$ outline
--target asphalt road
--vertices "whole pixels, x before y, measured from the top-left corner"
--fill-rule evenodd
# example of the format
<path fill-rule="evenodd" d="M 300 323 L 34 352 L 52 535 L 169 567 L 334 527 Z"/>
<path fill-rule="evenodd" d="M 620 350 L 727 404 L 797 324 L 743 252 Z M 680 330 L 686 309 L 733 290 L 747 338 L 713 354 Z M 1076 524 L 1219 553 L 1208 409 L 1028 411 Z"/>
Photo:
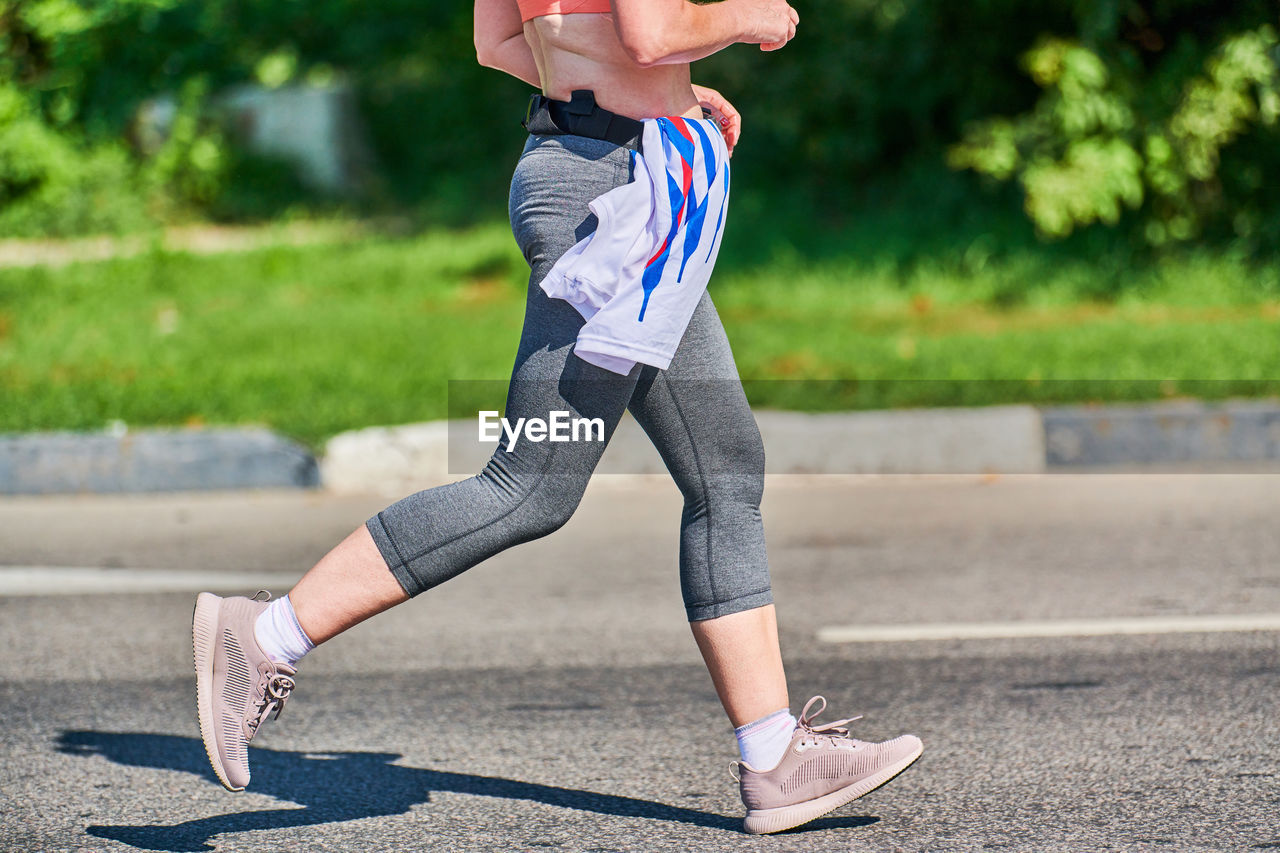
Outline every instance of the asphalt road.
<path fill-rule="evenodd" d="M 871 739 L 912 731 L 927 743 L 922 761 L 893 783 L 801 831 L 761 839 L 740 833 L 741 805 L 727 770 L 734 744 L 683 620 L 674 565 L 679 499 L 667 482 L 600 479 L 569 526 L 549 539 L 522 546 L 316 650 L 304 663 L 295 698 L 255 743 L 250 791 L 231 795 L 215 783 L 197 737 L 188 630 L 192 593 L 77 594 L 50 570 L 48 594 L 0 597 L 0 849 L 17 851 L 540 850 L 582 851 L 717 850 L 1240 850 L 1280 848 L 1280 631 L 823 644 L 817 630 L 834 626 L 1280 613 L 1280 475 L 779 478 L 768 485 L 765 515 L 793 704 L 823 692 L 839 717 L 863 713 L 854 734 Z M 0 500 L 0 565 L 170 570 L 164 577 L 209 571 L 296 575 L 387 500 L 287 493 Z"/>

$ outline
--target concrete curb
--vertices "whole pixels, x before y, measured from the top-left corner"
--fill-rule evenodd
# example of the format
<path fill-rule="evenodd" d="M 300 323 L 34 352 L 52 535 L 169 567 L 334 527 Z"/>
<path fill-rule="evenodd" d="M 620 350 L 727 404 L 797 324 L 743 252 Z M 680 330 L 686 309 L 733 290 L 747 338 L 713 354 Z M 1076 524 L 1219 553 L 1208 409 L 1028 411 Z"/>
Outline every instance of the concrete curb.
<path fill-rule="evenodd" d="M 0 494 L 98 493 L 291 487 L 309 488 L 320 485 L 317 462 L 307 449 L 264 429 L 230 429 L 226 430 L 162 430 L 112 434 L 50 433 L 0 436 Z"/>
<path fill-rule="evenodd" d="M 808 414 L 776 411 L 755 412 L 767 452 L 766 472 L 773 474 L 1008 474 L 1123 466 L 1265 462 L 1280 460 L 1280 400 L 1253 400 L 1206 403 L 1194 401 L 1125 405 L 1048 407 L 1010 406 Z M 440 422 L 354 431 L 337 436 L 328 445 L 321 466 L 323 483 L 332 491 L 399 494 L 471 476 L 483 466 L 494 446 L 475 442 L 476 423 L 471 421 Z M 597 470 L 601 474 L 665 474 L 665 466 L 644 434 L 630 417 L 624 417 Z"/>
<path fill-rule="evenodd" d="M 1044 433 L 1038 411 L 1030 406 L 993 407 L 816 414 L 758 410 L 756 417 L 766 449 L 766 471 L 771 474 L 964 473 L 975 472 L 1030 473 L 1044 470 Z M 388 428 L 373 428 L 341 434 L 328 443 L 320 469 L 326 487 L 335 492 L 404 494 L 434 484 L 469 477 L 482 468 L 495 447 L 475 440 L 478 425 L 473 421 L 442 421 Z M 624 416 L 596 470 L 600 474 L 666 474 L 666 467 L 643 431 L 630 416 Z"/>
<path fill-rule="evenodd" d="M 1249 400 L 1212 403 L 1189 401 L 1127 405 L 1050 407 L 1010 406 L 810 414 L 775 411 L 757 411 L 770 474 L 903 474 L 1032 473 L 1122 466 L 1280 462 L 1280 400 Z M 123 433 L 0 435 L 0 495 L 301 487 L 324 486 L 332 492 L 402 494 L 471 476 L 484 465 L 494 446 L 476 441 L 476 422 L 467 420 L 369 428 L 340 434 L 330 441 L 320 462 L 303 447 L 266 430 L 164 430 Z M 638 425 L 628 416 L 623 420 L 597 471 L 602 474 L 665 474 L 664 464 Z"/>

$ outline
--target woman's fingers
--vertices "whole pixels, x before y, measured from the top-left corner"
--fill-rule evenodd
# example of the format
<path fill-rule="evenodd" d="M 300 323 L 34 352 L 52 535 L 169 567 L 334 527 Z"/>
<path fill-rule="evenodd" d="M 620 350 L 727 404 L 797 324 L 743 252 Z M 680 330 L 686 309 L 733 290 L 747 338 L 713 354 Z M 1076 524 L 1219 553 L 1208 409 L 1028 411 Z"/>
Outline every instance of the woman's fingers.
<path fill-rule="evenodd" d="M 742 123 L 740 114 L 725 101 L 726 110 L 719 121 L 729 154 L 732 155 L 735 146 L 740 138 Z"/>
<path fill-rule="evenodd" d="M 794 36 L 794 31 L 787 36 L 786 40 L 759 45 L 762 51 L 772 51 L 780 49 L 785 46 Z"/>
<path fill-rule="evenodd" d="M 694 84 L 693 89 L 701 105 L 712 112 L 712 117 L 717 123 L 726 142 L 726 146 L 731 154 L 740 136 L 741 130 L 741 116 L 734 106 L 720 93 L 716 90 Z"/>

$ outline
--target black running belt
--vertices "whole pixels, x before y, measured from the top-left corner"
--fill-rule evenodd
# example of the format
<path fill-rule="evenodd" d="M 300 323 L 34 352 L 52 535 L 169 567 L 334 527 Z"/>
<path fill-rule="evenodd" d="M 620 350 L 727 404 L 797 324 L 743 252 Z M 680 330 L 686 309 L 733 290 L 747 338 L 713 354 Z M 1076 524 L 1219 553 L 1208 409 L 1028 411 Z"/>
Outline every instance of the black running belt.
<path fill-rule="evenodd" d="M 532 135 L 575 135 L 607 141 L 622 147 L 639 151 L 644 128 L 641 121 L 611 112 L 598 106 L 592 90 L 574 90 L 568 102 L 550 99 L 541 94 L 532 94 L 522 126 Z"/>

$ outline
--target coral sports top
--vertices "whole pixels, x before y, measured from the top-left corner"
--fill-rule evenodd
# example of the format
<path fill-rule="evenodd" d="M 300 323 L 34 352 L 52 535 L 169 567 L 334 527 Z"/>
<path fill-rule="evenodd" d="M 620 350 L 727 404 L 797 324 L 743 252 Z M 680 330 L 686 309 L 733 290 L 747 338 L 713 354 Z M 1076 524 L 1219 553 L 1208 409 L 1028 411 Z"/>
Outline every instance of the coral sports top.
<path fill-rule="evenodd" d="M 558 14 L 594 13 L 609 13 L 611 9 L 610 0 L 517 0 L 523 23 L 539 16 Z"/>

